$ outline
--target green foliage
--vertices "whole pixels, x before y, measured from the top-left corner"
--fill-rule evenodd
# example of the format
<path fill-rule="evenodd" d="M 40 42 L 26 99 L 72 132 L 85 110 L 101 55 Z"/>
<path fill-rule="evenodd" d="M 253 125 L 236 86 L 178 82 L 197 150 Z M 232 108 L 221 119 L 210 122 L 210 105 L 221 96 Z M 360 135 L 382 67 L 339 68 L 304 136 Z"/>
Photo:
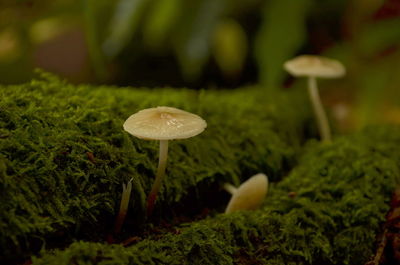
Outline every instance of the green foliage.
<path fill-rule="evenodd" d="M 151 49 L 157 50 L 162 49 L 162 45 L 167 42 L 168 36 L 172 31 L 177 19 L 178 19 L 181 11 L 182 0 L 160 0 L 155 2 L 151 9 L 144 25 L 143 31 L 144 39 L 144 43 Z"/>
<path fill-rule="evenodd" d="M 377 69 L 374 67 L 369 69 L 365 69 L 364 73 L 367 75 L 362 77 L 358 79 L 362 92 L 361 94 L 360 92 L 357 99 L 359 102 L 357 106 L 358 110 L 358 126 L 362 127 L 372 122 L 376 122 L 379 118 L 379 113 L 376 111 L 381 107 L 379 106 L 383 101 L 384 97 L 384 93 L 378 88 L 386 88 L 390 81 L 391 73 L 386 71 L 382 71 L 381 67 Z"/>
<path fill-rule="evenodd" d="M 115 11 L 113 16 L 110 21 L 109 26 L 108 35 L 103 45 L 104 51 L 109 57 L 114 57 L 121 52 L 121 51 L 131 40 L 138 27 L 141 17 L 144 13 L 144 9 L 149 1 L 145 0 L 120 0 L 115 7 Z"/>
<path fill-rule="evenodd" d="M 364 29 L 360 37 L 359 42 L 360 52 L 366 55 L 376 54 L 381 52 L 389 48 L 397 45 L 400 38 L 400 30 L 398 30 L 400 27 L 400 20 L 397 16 L 396 18 L 388 19 L 380 21 L 373 23 Z"/>
<path fill-rule="evenodd" d="M 131 247 L 84 242 L 76 242 L 66 249 L 53 251 L 33 260 L 33 264 L 69 264 L 73 262 L 80 264 L 158 264 L 349 264 L 353 265 L 364 264 L 373 253 L 375 237 L 389 208 L 388 204 L 391 193 L 400 179 L 400 152 L 394 148 L 400 143 L 400 128 L 372 128 L 361 133 L 336 139 L 332 144 L 321 144 L 311 143 L 299 164 L 286 178 L 271 187 L 266 201 L 262 209 L 250 212 L 238 212 L 231 214 L 221 214 L 196 222 L 184 224 L 174 228 L 174 233 L 165 231 L 160 235 L 151 235 Z M 296 192 L 296 197 L 288 196 L 288 192 Z"/>
<path fill-rule="evenodd" d="M 85 24 L 86 40 L 89 54 L 94 71 L 97 77 L 101 80 L 107 79 L 106 60 L 105 56 L 99 44 L 102 39 L 100 28 L 103 20 L 102 18 L 105 14 L 100 11 L 104 11 L 106 5 L 104 1 L 83 0 L 83 4 L 84 18 Z"/>
<path fill-rule="evenodd" d="M 390 121 L 398 122 L 398 114 L 389 121 L 390 111 L 394 105 L 398 105 L 398 84 L 400 80 L 399 70 L 400 54 L 398 46 L 400 19 L 397 17 L 376 19 L 372 14 L 376 13 L 379 8 L 382 8 L 382 1 L 371 1 L 362 8 L 353 7 L 352 12 L 352 16 L 346 17 L 346 22 L 349 38 L 344 38 L 340 41 L 332 44 L 323 54 L 341 60 L 347 68 L 347 75 L 341 83 L 337 82 L 336 87 L 343 90 L 347 97 L 356 99 L 353 103 L 355 111 L 354 119 L 354 128 L 362 128 L 367 125 Z"/>
<path fill-rule="evenodd" d="M 218 21 L 222 14 L 226 5 L 227 0 L 205 0 L 201 1 L 197 1 L 196 5 L 190 4 L 185 11 L 181 21 L 185 23 L 180 25 L 180 32 L 177 34 L 174 45 L 176 55 L 181 65 L 184 76 L 190 81 L 198 79 L 208 59 L 210 52 L 213 31 L 216 26 Z"/>
<path fill-rule="evenodd" d="M 278 180 L 295 162 L 309 116 L 308 110 L 301 107 L 305 99 L 296 95 L 272 99 L 263 99 L 251 88 L 233 91 L 217 91 L 197 92 L 185 89 L 180 90 L 170 89 L 121 89 L 105 87 L 73 86 L 43 72 L 42 78 L 23 85 L 0 87 L 0 202 L 0 244 L 3 251 L 0 259 L 11 258 L 18 254 L 36 251 L 53 239 L 61 243 L 77 237 L 86 238 L 103 237 L 109 224 L 113 222 L 122 191 L 122 184 L 133 178 L 130 212 L 137 226 L 143 221 L 145 198 L 152 184 L 158 156 L 158 142 L 139 140 L 123 131 L 122 125 L 126 118 L 141 109 L 163 105 L 177 107 L 200 115 L 207 121 L 208 127 L 204 133 L 191 139 L 171 142 L 166 177 L 156 204 L 155 219 L 168 217 L 172 204 L 183 203 L 188 196 L 198 203 L 185 205 L 195 211 L 205 207 L 201 199 L 209 190 L 210 186 L 217 186 L 227 181 L 237 184 L 251 175 L 262 171 L 268 174 L 273 181 Z M 86 233 L 88 226 L 95 235 Z"/>
<path fill-rule="evenodd" d="M 271 0 L 264 8 L 263 22 L 261 26 L 256 45 L 256 56 L 259 67 L 260 82 L 270 88 L 277 88 L 282 82 L 285 74 L 282 68 L 285 61 L 291 58 L 304 43 L 306 39 L 306 19 L 311 2 L 310 0 L 301 0 L 297 1 L 287 0 Z"/>
<path fill-rule="evenodd" d="M 299 53 L 320 53 L 342 60 L 348 70 L 348 78 L 337 87 L 344 88 L 344 95 L 359 102 L 360 124 L 375 121 L 371 111 L 397 98 L 397 85 L 399 81 L 398 62 L 399 17 L 376 18 L 379 9 L 385 4 L 382 0 L 363 3 L 359 1 L 331 0 L 320 1 L 310 0 L 250 0 L 246 1 L 208 0 L 120 0 L 116 1 L 98 0 L 21 1 L 2 1 L 0 19 L 0 82 L 13 83 L 29 80 L 32 75 L 32 68 L 37 65 L 67 76 L 75 82 L 85 81 L 155 85 L 163 84 L 189 84 L 198 87 L 216 83 L 232 86 L 236 82 L 259 82 L 270 90 L 279 90 L 286 75 L 282 68 L 283 62 Z M 74 55 L 70 58 L 78 67 L 73 67 L 60 56 L 60 62 L 50 59 L 65 51 Z M 225 21 L 231 21 L 236 28 L 220 30 Z M 370 73 L 370 65 L 375 65 L 375 70 L 383 73 Z M 215 48 L 218 41 L 222 48 Z M 371 89 L 369 84 L 378 84 Z M 67 36 L 69 43 L 63 44 Z M 385 78 L 389 82 L 379 82 Z"/>

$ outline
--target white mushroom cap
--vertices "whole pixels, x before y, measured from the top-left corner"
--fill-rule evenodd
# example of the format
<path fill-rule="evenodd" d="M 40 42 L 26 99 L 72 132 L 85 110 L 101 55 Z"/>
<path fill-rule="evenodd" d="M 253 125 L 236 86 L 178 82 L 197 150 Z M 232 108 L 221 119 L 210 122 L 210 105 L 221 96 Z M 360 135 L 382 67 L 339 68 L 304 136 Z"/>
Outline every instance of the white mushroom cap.
<path fill-rule="evenodd" d="M 330 59 L 325 57 L 310 55 L 302 55 L 288 61 L 284 65 L 284 69 L 292 75 L 297 77 L 306 76 L 312 76 L 322 78 L 338 78 L 344 76 L 346 72 L 345 68 L 342 63 L 336 60 Z"/>
<path fill-rule="evenodd" d="M 234 193 L 231 198 L 225 211 L 225 213 L 229 213 L 240 210 L 250 210 L 258 208 L 261 204 L 267 193 L 268 185 L 268 177 L 264 174 L 260 173 L 255 175 L 243 183 Z"/>
<path fill-rule="evenodd" d="M 151 108 L 142 110 L 130 116 L 123 125 L 124 130 L 138 138 L 150 140 L 168 140 L 189 138 L 201 133 L 207 126 L 206 122 L 199 116 L 176 108 L 161 106 L 162 107 Z"/>

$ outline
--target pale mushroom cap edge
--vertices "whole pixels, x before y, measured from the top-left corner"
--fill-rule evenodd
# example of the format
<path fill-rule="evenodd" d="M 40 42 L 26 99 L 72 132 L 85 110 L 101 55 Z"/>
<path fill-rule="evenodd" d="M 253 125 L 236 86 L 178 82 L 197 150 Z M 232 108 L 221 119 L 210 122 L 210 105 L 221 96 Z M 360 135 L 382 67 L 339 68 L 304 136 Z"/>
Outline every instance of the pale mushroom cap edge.
<path fill-rule="evenodd" d="M 207 126 L 207 122 L 199 116 L 176 108 L 163 106 L 152 108 L 144 109 L 130 116 L 123 125 L 124 130 L 133 135 L 139 138 L 149 140 L 168 140 L 189 138 L 197 135 L 204 131 Z"/>
<path fill-rule="evenodd" d="M 346 70 L 342 63 L 336 60 L 320 56 L 310 55 L 301 55 L 290 60 L 284 63 L 284 69 L 292 75 L 297 77 L 308 76 L 312 76 L 322 78 L 338 78 L 344 76 L 346 72 Z"/>
<path fill-rule="evenodd" d="M 264 174 L 260 173 L 253 176 L 244 182 L 240 186 L 232 196 L 226 208 L 225 213 L 229 213 L 240 210 L 250 210 L 257 209 L 262 203 L 267 193 L 268 187 L 268 177 Z"/>

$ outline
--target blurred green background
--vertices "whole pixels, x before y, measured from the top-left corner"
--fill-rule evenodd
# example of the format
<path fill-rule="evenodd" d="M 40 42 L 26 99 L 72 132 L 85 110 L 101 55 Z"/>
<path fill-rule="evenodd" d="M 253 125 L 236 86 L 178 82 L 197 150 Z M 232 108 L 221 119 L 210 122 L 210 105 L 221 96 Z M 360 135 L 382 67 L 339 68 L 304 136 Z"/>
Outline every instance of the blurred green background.
<path fill-rule="evenodd" d="M 189 0 L 0 0 L 0 83 L 7 84 L 25 82 L 33 76 L 33 70 L 38 67 L 57 74 L 74 83 L 85 83 L 159 87 L 172 86 L 197 88 L 236 87 L 249 84 L 260 84 L 266 96 L 272 96 L 275 91 L 304 85 L 304 81 L 295 81 L 282 70 L 283 62 L 299 54 L 320 54 L 341 60 L 348 69 L 346 79 L 319 82 L 324 102 L 340 130 L 352 130 L 370 123 L 383 122 L 400 123 L 400 0 Z"/>

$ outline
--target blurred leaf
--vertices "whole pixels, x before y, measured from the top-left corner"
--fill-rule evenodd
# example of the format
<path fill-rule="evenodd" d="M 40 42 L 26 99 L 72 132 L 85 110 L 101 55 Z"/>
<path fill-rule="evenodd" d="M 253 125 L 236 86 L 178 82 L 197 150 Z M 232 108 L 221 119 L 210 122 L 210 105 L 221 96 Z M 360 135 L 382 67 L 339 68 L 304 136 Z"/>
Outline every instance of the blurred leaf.
<path fill-rule="evenodd" d="M 400 21 L 399 17 L 394 19 L 389 19 L 380 21 L 376 21 L 367 26 L 360 36 L 359 42 L 359 46 L 362 54 L 367 55 L 373 55 L 377 53 L 381 52 L 390 47 L 394 45 L 400 45 Z"/>
<path fill-rule="evenodd" d="M 181 66 L 184 77 L 187 81 L 192 81 L 197 79 L 209 57 L 212 34 L 215 26 L 224 9 L 226 3 L 225 0 L 204 0 L 202 1 L 189 1 L 184 3 L 189 6 L 184 7 L 184 16 L 181 17 L 180 22 L 180 27 L 177 31 L 174 40 L 174 49 Z"/>
<path fill-rule="evenodd" d="M 248 0 L 244 1 L 242 0 L 231 0 L 226 2 L 227 6 L 227 13 L 234 16 L 241 15 L 244 13 L 249 12 L 253 12 L 258 9 L 259 5 L 266 2 L 266 0 Z"/>
<path fill-rule="evenodd" d="M 21 26 L 17 27 L 11 27 L 4 31 L 6 40 L 4 41 L 12 43 L 6 44 L 7 43 L 0 44 L 3 48 L 11 50 L 6 51 L 11 53 L 11 58 L 3 58 L 6 59 L 0 62 L 0 83 L 18 83 L 22 82 L 27 81 L 32 77 L 32 64 L 30 55 L 32 51 L 32 46 L 28 37 L 27 31 L 26 27 Z M 17 54 L 12 55 L 15 51 Z M 11 34 L 11 37 L 6 35 Z"/>
<path fill-rule="evenodd" d="M 348 13 L 346 17 L 345 15 L 347 29 L 346 27 L 347 32 L 348 31 L 352 34 L 358 34 L 360 30 L 364 27 L 365 23 L 382 5 L 387 0 L 348 0 L 347 6 L 348 4 Z"/>
<path fill-rule="evenodd" d="M 18 33 L 15 29 L 10 27 L 11 28 L 5 29 L 7 30 L 0 31 L 0 62 L 1 64 L 6 63 L 11 63 L 17 59 L 22 54 L 21 47 L 21 42 L 19 38 Z"/>
<path fill-rule="evenodd" d="M 117 4 L 114 14 L 109 25 L 109 35 L 105 41 L 103 45 L 103 49 L 105 54 L 111 58 L 112 58 L 119 54 L 124 47 L 129 43 L 132 37 L 137 29 L 139 25 L 140 20 L 144 13 L 145 6 L 151 1 L 149 0 L 120 0 Z"/>
<path fill-rule="evenodd" d="M 285 74 L 282 67 L 284 62 L 292 57 L 303 44 L 306 39 L 305 22 L 308 10 L 311 6 L 311 0 L 272 0 L 265 6 L 264 17 L 260 30 L 257 35 L 255 51 L 259 67 L 259 78 L 261 83 L 265 85 L 268 89 L 275 89 L 279 87 Z"/>
<path fill-rule="evenodd" d="M 144 43 L 149 47 L 153 49 L 159 49 L 165 45 L 165 42 L 181 11 L 182 4 L 182 0 L 157 0 L 154 4 L 147 18 L 146 22 L 144 26 Z"/>
<path fill-rule="evenodd" d="M 244 65 L 247 53 L 247 39 L 246 34 L 241 26 L 235 21 L 231 19 L 225 19 L 218 24 L 214 32 L 213 45 L 213 53 L 217 63 L 224 74 L 227 78 L 231 79 L 240 74 Z"/>
<path fill-rule="evenodd" d="M 59 16 L 51 17 L 39 20 L 32 23 L 29 29 L 29 36 L 32 42 L 36 45 L 50 40 L 62 34 L 73 26 L 76 26 L 76 22 L 74 25 L 74 18 L 64 17 L 60 15 Z"/>
<path fill-rule="evenodd" d="M 383 90 L 387 87 L 389 79 L 389 72 L 383 70 L 379 67 L 367 67 L 363 73 L 359 80 L 360 90 L 358 94 L 358 126 L 361 128 L 370 123 L 376 122 L 379 117 L 377 110 L 379 109 L 379 105 L 382 101 L 384 94 Z"/>
<path fill-rule="evenodd" d="M 360 17 L 358 19 L 362 20 L 366 18 L 371 16 L 374 13 L 384 4 L 386 0 L 351 0 L 352 3 L 348 5 L 354 6 L 352 10 L 356 12 Z"/>
<path fill-rule="evenodd" d="M 106 80 L 107 76 L 106 64 L 104 56 L 100 47 L 99 27 L 98 26 L 99 17 L 98 14 L 100 13 L 101 7 L 98 0 L 85 0 L 83 9 L 86 41 L 87 41 L 89 55 L 92 63 L 92 66 L 97 77 L 101 80 Z"/>
<path fill-rule="evenodd" d="M 358 82 L 357 87 L 359 88 L 357 97 L 358 120 L 359 118 L 358 126 L 361 127 L 371 123 L 385 121 L 398 122 L 399 118 L 396 113 L 387 113 L 381 110 L 389 110 L 394 106 L 400 104 L 399 97 L 400 93 L 399 89 L 400 75 L 400 49 L 385 56 L 381 56 L 361 65 L 361 70 L 357 79 Z"/>

